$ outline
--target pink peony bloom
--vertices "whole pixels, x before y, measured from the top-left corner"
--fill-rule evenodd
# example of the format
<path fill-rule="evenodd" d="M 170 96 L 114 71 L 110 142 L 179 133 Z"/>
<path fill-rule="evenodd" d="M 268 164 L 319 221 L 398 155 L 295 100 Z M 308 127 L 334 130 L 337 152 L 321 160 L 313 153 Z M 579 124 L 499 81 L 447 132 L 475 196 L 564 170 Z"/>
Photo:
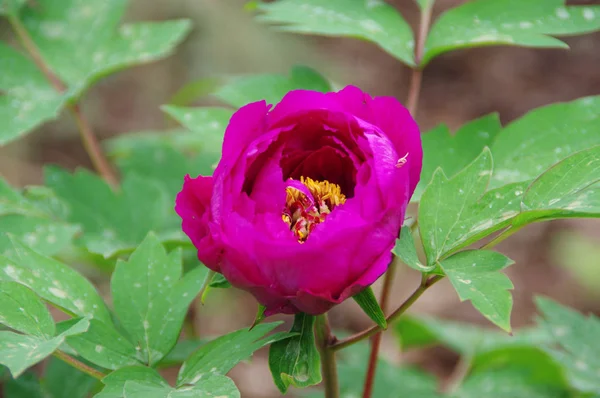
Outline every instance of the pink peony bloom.
<path fill-rule="evenodd" d="M 233 115 L 225 133 L 221 160 L 212 177 L 186 177 L 182 190 L 177 196 L 175 209 L 183 221 L 183 229 L 198 250 L 198 258 L 209 268 L 224 275 L 232 285 L 250 292 L 267 308 L 265 314 L 306 312 L 314 315 L 323 313 L 372 284 L 385 272 L 392 258 L 391 252 L 403 222 L 408 202 L 419 180 L 422 163 L 422 152 L 419 129 L 409 112 L 395 99 L 390 97 L 372 97 L 355 87 L 349 86 L 338 92 L 324 93 L 300 90 L 290 92 L 273 109 L 263 101 L 247 104 Z"/>

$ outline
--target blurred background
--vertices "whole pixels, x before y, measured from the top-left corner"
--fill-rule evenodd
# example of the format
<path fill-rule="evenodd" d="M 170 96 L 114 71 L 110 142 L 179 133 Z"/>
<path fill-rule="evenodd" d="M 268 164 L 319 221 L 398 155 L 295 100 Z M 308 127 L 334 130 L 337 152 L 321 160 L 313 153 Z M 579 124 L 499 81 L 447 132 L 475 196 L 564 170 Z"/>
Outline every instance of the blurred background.
<path fill-rule="evenodd" d="M 374 95 L 389 95 L 406 100 L 410 70 L 373 44 L 350 39 L 335 39 L 279 33 L 255 22 L 251 12 L 244 10 L 244 0 L 131 0 L 126 19 L 132 21 L 190 18 L 195 28 L 174 55 L 162 61 L 124 71 L 103 80 L 88 92 L 83 103 L 84 111 L 91 120 L 97 135 L 104 139 L 135 131 L 160 131 L 166 128 L 166 117 L 158 108 L 185 84 L 200 79 L 230 74 L 287 73 L 294 64 L 310 65 L 338 85 L 355 84 Z M 504 125 L 531 109 L 547 104 L 600 93 L 600 33 L 565 39 L 571 51 L 498 47 L 460 51 L 437 57 L 426 69 L 416 118 L 424 132 L 442 122 L 455 129 L 470 119 L 498 111 Z M 535 294 L 543 294 L 582 311 L 600 312 L 600 221 L 563 220 L 529 226 L 500 245 L 498 249 L 517 262 L 507 272 L 515 286 L 512 325 L 518 327 L 532 323 L 534 309 L 532 299 Z M 61 120 L 44 125 L 33 134 L 0 149 L 0 173 L 11 183 L 18 186 L 42 183 L 42 165 L 52 163 L 71 169 L 79 166 L 90 167 L 90 162 L 81 145 L 76 128 L 67 114 Z M 195 323 L 202 336 L 221 334 L 252 324 L 256 303 L 243 292 L 216 289 L 198 313 Z M 426 293 L 410 311 L 486 325 L 485 320 L 467 303 L 461 304 L 448 282 L 442 282 Z M 248 363 L 241 364 L 230 373 L 246 398 L 279 396 L 269 373 L 266 350 L 262 350 Z M 456 355 L 440 347 L 405 356 L 400 355 L 394 335 L 385 335 L 382 354 L 394 362 L 407 361 L 421 364 L 441 378 L 448 377 L 457 360 Z M 372 323 L 351 300 L 336 308 L 331 315 L 334 328 L 359 331 Z M 418 285 L 419 275 L 406 267 L 399 266 L 391 306 L 401 302 Z M 412 0 L 389 0 L 414 27 L 418 18 L 417 8 Z M 458 0 L 438 0 L 434 15 L 463 2 Z M 9 27 L 0 24 L 0 35 L 7 36 Z M 593 1 L 579 1 L 578 4 L 598 4 Z M 175 371 L 166 370 L 166 375 L 174 377 Z M 289 323 L 292 317 L 280 317 Z"/>

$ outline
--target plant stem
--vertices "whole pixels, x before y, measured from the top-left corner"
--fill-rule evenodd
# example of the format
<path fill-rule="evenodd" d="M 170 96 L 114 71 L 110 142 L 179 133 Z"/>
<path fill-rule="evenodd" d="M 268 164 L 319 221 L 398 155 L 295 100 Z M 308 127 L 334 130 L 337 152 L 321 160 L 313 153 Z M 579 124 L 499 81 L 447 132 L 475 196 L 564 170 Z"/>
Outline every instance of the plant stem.
<path fill-rule="evenodd" d="M 75 120 L 79 130 L 83 145 L 91 160 L 95 168 L 99 173 L 110 185 L 115 186 L 117 185 L 117 178 L 107 160 L 93 131 L 89 122 L 77 104 L 74 104 L 69 106 L 71 113 Z"/>
<path fill-rule="evenodd" d="M 410 113 L 414 116 L 416 112 L 421 88 L 423 70 L 423 66 L 421 64 L 423 56 L 426 39 L 430 26 L 433 7 L 430 5 L 421 12 L 421 14 L 415 47 L 415 60 L 416 66 L 412 69 L 412 73 L 410 81 L 409 92 L 407 102 L 407 107 Z"/>
<path fill-rule="evenodd" d="M 326 313 L 321 315 L 317 316 L 315 326 L 318 346 L 321 354 L 321 359 L 323 382 L 325 389 L 325 398 L 339 398 L 339 389 L 336 362 L 335 355 L 335 351 L 332 349 L 335 338 L 332 334 Z"/>
<path fill-rule="evenodd" d="M 105 156 L 94 134 L 90 124 L 81 111 L 80 107 L 76 104 L 71 104 L 67 106 L 75 120 L 82 140 L 83 145 L 97 171 L 110 185 L 117 186 L 117 181 L 116 176 Z M 57 75 L 52 71 L 44 60 L 36 45 L 23 25 L 17 17 L 9 15 L 9 22 L 23 47 L 27 52 L 33 61 L 58 93 L 62 94 L 66 92 L 67 88 Z"/>
<path fill-rule="evenodd" d="M 458 363 L 454 368 L 452 373 L 442 389 L 444 393 L 453 394 L 458 388 L 462 383 L 464 379 L 468 374 L 471 367 L 473 358 L 472 355 L 466 354 L 460 358 Z"/>
<path fill-rule="evenodd" d="M 103 373 L 94 369 L 63 352 L 58 350 L 57 350 L 52 354 L 56 357 L 70 365 L 76 368 L 82 372 L 87 374 L 101 381 L 106 375 Z"/>
<path fill-rule="evenodd" d="M 29 34 L 19 19 L 15 16 L 9 14 L 8 18 L 9 22 L 22 45 L 36 65 L 55 89 L 57 91 L 61 93 L 66 92 L 66 87 L 61 81 L 46 64 L 36 45 L 31 38 Z"/>
<path fill-rule="evenodd" d="M 372 394 L 379 350 L 381 344 L 382 334 L 380 331 L 371 338 L 371 348 L 366 376 L 363 391 L 363 398 L 369 398 Z M 380 306 L 384 314 L 387 312 L 388 303 L 395 274 L 396 268 L 395 255 L 385 275 L 380 300 Z"/>
<path fill-rule="evenodd" d="M 198 294 L 198 297 L 200 297 L 200 301 L 203 306 L 204 304 L 205 298 L 205 294 L 206 294 L 210 286 L 210 284 L 213 278 L 216 273 L 215 271 L 210 270 L 206 276 L 202 286 Z"/>
<path fill-rule="evenodd" d="M 493 239 L 489 242 L 480 247 L 480 250 L 483 250 L 488 249 L 498 244 L 517 232 L 525 226 L 523 225 L 515 227 L 511 226 L 505 229 Z"/>
<path fill-rule="evenodd" d="M 407 103 L 407 107 L 413 118 L 416 113 L 421 88 L 423 69 L 420 65 L 423 55 L 426 37 L 428 33 L 431 21 L 432 7 L 431 4 L 421 12 L 421 15 L 415 48 L 415 59 L 416 67 L 412 69 Z M 368 367 L 363 392 L 363 398 L 370 398 L 372 394 L 376 370 L 378 354 L 382 336 L 380 328 L 377 326 L 366 331 L 365 334 L 374 335 L 371 341 L 371 348 Z M 380 301 L 380 306 L 385 314 L 387 307 L 395 270 L 395 265 L 393 261 L 384 277 L 384 284 Z M 400 315 L 423 293 L 428 286 L 425 280 L 421 285 L 405 303 L 388 318 L 388 320 L 396 314 Z M 411 226 L 411 233 L 418 227 L 417 219 Z M 345 347 L 343 340 L 339 345 L 335 345 L 334 349 L 340 349 Z M 354 336 L 360 340 L 367 338 L 359 334 Z M 347 343 L 352 345 L 354 341 L 351 336 Z"/>
<path fill-rule="evenodd" d="M 427 279 L 423 282 L 420 285 L 395 311 L 386 318 L 388 325 L 394 321 L 404 313 L 427 289 L 443 278 L 440 274 Z M 372 336 L 382 330 L 378 325 L 376 325 L 368 329 L 353 335 L 345 339 L 341 340 L 330 346 L 330 348 L 336 351 L 347 347 Z"/>

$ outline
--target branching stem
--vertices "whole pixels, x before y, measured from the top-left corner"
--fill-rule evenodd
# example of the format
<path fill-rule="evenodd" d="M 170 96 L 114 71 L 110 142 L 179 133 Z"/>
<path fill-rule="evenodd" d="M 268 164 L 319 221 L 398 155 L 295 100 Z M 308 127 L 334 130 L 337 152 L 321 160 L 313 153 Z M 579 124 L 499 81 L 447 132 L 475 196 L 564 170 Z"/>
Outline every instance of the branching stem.
<path fill-rule="evenodd" d="M 60 350 L 56 350 L 53 354 L 54 356 L 84 373 L 85 373 L 99 380 L 101 380 L 107 375 L 83 363 Z"/>
<path fill-rule="evenodd" d="M 419 29 L 415 46 L 415 62 L 416 66 L 412 69 L 409 91 L 407 102 L 407 107 L 411 115 L 415 116 L 417 109 L 421 87 L 423 70 L 421 63 L 423 56 L 425 43 L 431 21 L 432 9 L 431 5 L 422 10 L 419 25 Z M 378 353 L 381 342 L 381 331 L 379 327 L 375 327 L 365 331 L 366 337 L 360 334 L 354 336 L 360 340 L 374 334 L 371 341 L 371 348 L 368 367 L 363 392 L 363 398 L 370 398 L 372 394 L 373 386 L 377 364 Z M 385 313 L 387 310 L 387 305 L 391 291 L 391 287 L 393 280 L 395 267 L 393 262 L 384 277 L 384 284 L 380 301 L 380 306 Z M 405 303 L 396 311 L 391 315 L 398 313 L 398 316 L 406 310 L 425 290 L 429 286 L 425 280 L 421 285 Z M 344 342 L 340 342 L 339 345 L 334 346 L 335 349 L 339 349 L 344 348 Z M 416 220 L 411 227 L 411 232 L 418 227 Z M 348 343 L 353 344 L 354 340 L 349 340 Z"/>
<path fill-rule="evenodd" d="M 105 156 L 91 127 L 91 125 L 77 104 L 71 104 L 67 106 L 75 120 L 78 128 L 83 145 L 91 160 L 95 168 L 106 181 L 113 186 L 117 186 L 117 178 Z M 18 39 L 33 61 L 58 93 L 66 93 L 67 87 L 51 69 L 44 60 L 39 50 L 20 20 L 14 16 L 9 16 L 9 21 Z"/>
<path fill-rule="evenodd" d="M 419 25 L 415 47 L 415 61 L 416 65 L 412 70 L 410 82 L 409 91 L 407 102 L 407 108 L 414 117 L 416 113 L 421 89 L 423 70 L 422 62 L 425 44 L 431 21 L 432 11 L 432 7 L 431 5 L 422 10 Z"/>
<path fill-rule="evenodd" d="M 388 324 L 392 323 L 406 311 L 427 289 L 443 278 L 441 275 L 437 275 L 425 280 L 395 311 L 386 318 Z M 383 329 L 377 325 L 353 335 L 345 339 L 337 341 L 337 342 L 330 346 L 335 351 L 342 349 L 368 338 L 381 331 Z"/>

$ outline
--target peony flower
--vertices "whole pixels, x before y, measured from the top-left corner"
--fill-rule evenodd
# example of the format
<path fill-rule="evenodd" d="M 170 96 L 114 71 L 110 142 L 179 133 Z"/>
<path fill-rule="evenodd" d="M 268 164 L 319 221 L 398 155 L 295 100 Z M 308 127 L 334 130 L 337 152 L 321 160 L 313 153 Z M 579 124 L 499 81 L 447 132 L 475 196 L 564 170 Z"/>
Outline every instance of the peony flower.
<path fill-rule="evenodd" d="M 391 252 L 403 223 L 406 207 L 419 179 L 422 163 L 422 151 L 418 127 L 409 113 L 396 99 L 389 97 L 372 97 L 355 87 L 349 86 L 338 92 L 323 93 L 301 90 L 291 91 L 272 109 L 264 100 L 241 107 L 232 117 L 225 133 L 221 159 L 213 176 L 186 177 L 182 190 L 177 196 L 175 209 L 182 219 L 182 228 L 198 250 L 198 257 L 207 267 L 222 274 L 234 286 L 252 293 L 266 308 L 265 314 L 303 312 L 315 315 L 323 313 L 372 284 L 385 272 L 392 258 Z"/>

